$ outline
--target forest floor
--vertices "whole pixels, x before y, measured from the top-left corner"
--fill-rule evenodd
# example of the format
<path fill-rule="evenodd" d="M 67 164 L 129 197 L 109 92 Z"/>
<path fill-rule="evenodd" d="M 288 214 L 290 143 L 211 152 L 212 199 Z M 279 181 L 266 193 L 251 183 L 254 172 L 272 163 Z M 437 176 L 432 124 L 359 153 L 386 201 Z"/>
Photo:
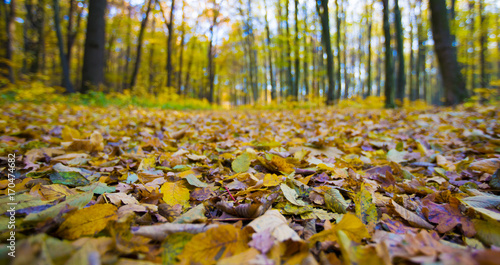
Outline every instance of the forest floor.
<path fill-rule="evenodd" d="M 484 106 L 450 109 L 441 108 L 382 110 L 336 109 L 268 111 L 176 111 L 136 108 L 99 107 L 12 103 L 3 106 L 0 116 L 0 196 L 1 263 L 24 264 L 114 264 L 216 264 L 496 264 L 500 258 L 500 108 Z"/>

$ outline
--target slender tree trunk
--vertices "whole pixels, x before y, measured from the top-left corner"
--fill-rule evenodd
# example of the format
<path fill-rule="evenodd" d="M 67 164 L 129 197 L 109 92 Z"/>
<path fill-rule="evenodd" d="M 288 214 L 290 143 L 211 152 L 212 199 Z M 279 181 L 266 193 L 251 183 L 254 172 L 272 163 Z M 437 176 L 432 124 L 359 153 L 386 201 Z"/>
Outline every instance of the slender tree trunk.
<path fill-rule="evenodd" d="M 392 57 L 393 59 L 391 44 L 391 36 L 390 29 L 389 16 L 390 10 L 388 0 L 382 0 L 383 6 L 383 29 L 384 33 L 385 59 L 385 108 L 395 108 L 394 91 L 394 83 L 393 66 Z"/>
<path fill-rule="evenodd" d="M 419 13 L 417 21 L 417 39 L 418 37 L 417 45 L 417 51 L 416 74 L 416 99 L 422 99 L 424 93 L 422 88 L 425 86 L 422 80 L 421 74 L 425 74 L 425 47 L 424 45 L 426 33 L 423 28 L 422 13 L 423 10 L 422 5 L 422 0 L 417 0 L 418 4 Z"/>
<path fill-rule="evenodd" d="M 468 49 L 472 51 L 473 52 L 468 52 L 470 59 L 468 62 L 468 66 L 470 73 L 469 80 L 470 78 L 469 92 L 473 94 L 476 83 L 475 80 L 476 75 L 475 74 L 476 65 L 475 50 L 475 15 L 476 15 L 475 8 L 475 0 L 469 0 L 469 13 L 470 17 L 469 32 L 469 45 Z"/>
<path fill-rule="evenodd" d="M 480 67 L 481 87 L 483 88 L 487 88 L 489 83 L 488 78 L 486 71 L 486 67 L 487 61 L 486 63 L 487 49 L 487 36 L 488 32 L 486 22 L 486 15 L 484 9 L 484 0 L 479 0 L 479 5 L 480 27 Z"/>
<path fill-rule="evenodd" d="M 41 68 L 41 58 L 45 40 L 44 41 L 45 13 L 45 0 L 39 0 L 37 5 L 37 9 L 36 16 L 34 21 L 36 22 L 34 26 L 35 26 L 37 38 L 36 44 L 34 52 L 34 56 L 33 61 L 31 65 L 31 73 L 39 73 Z"/>
<path fill-rule="evenodd" d="M 213 103 L 214 80 L 213 65 L 213 51 L 212 53 L 213 45 L 213 33 L 214 35 L 213 29 L 214 25 L 210 26 L 210 37 L 208 49 L 208 75 L 209 89 L 209 93 L 207 97 L 207 99 L 209 103 Z M 215 24 L 215 20 L 214 18 L 214 23 L 212 24 Z"/>
<path fill-rule="evenodd" d="M 177 87 L 178 85 L 178 94 L 181 95 L 182 93 L 182 83 L 183 63 L 183 59 L 185 36 L 185 21 L 184 23 L 185 17 L 185 2 L 186 1 L 182 0 L 182 7 L 181 11 L 182 13 L 181 32 L 181 41 L 179 49 L 180 49 L 179 60 L 178 82 Z"/>
<path fill-rule="evenodd" d="M 293 83 L 291 55 L 290 33 L 289 21 L 289 0 L 286 0 L 285 4 L 286 12 L 285 22 L 286 36 L 286 48 L 287 64 L 286 69 L 287 67 L 287 96 L 289 97 L 293 95 Z"/>
<path fill-rule="evenodd" d="M 155 91 L 153 91 L 155 76 L 154 56 L 155 49 L 155 45 L 153 41 L 149 50 L 149 93 L 153 93 Z M 153 15 L 151 26 L 151 38 L 155 40 L 155 31 L 156 27 L 155 23 L 156 21 L 154 16 Z"/>
<path fill-rule="evenodd" d="M 5 43 L 4 48 L 5 46 L 4 62 L 0 62 L 0 68 L 2 75 L 8 78 L 11 83 L 15 83 L 14 73 L 13 66 L 13 48 L 12 44 L 13 40 L 13 33 L 15 30 L 14 28 L 15 24 L 14 24 L 16 5 L 16 0 L 11 0 L 9 5 L 6 0 L 2 1 L 5 12 L 5 28 L 6 36 Z M 9 6 L 9 8 L 6 7 Z"/>
<path fill-rule="evenodd" d="M 309 55 L 307 47 L 308 47 L 308 42 L 307 40 L 309 39 L 309 45 L 311 45 L 311 38 L 309 37 L 307 15 L 307 6 L 305 3 L 303 7 L 304 17 L 304 28 L 303 33 L 304 31 L 303 37 L 304 53 L 303 68 L 304 73 L 303 82 L 306 95 L 305 99 L 309 99 L 309 65 L 308 66 Z"/>
<path fill-rule="evenodd" d="M 271 87 L 271 98 L 273 101 L 277 99 L 276 90 L 276 81 L 273 69 L 273 63 L 271 46 L 271 42 L 269 25 L 268 21 L 267 4 L 266 0 L 264 0 L 265 12 L 265 26 L 267 43 L 268 55 L 269 68 L 269 72 Z"/>
<path fill-rule="evenodd" d="M 344 98 L 347 98 L 350 83 L 349 79 L 347 62 L 348 56 L 347 34 L 348 30 L 347 31 L 346 15 L 346 8 L 344 8 L 344 2 L 345 1 L 341 0 L 341 4 L 340 9 L 342 19 L 341 21 L 341 25 L 343 25 L 344 29 L 342 40 L 343 46 L 342 44 L 343 60 L 343 66 L 344 88 Z M 338 100 L 340 100 L 341 96 L 340 98 L 341 93 L 342 92 L 338 91 Z"/>
<path fill-rule="evenodd" d="M 285 53 L 283 46 L 283 36 L 282 21 L 283 23 L 282 11 L 281 0 L 279 0 L 275 3 L 277 3 L 277 9 L 278 17 L 277 15 L 278 27 L 278 44 L 279 60 L 278 64 L 279 72 L 279 96 L 282 101 L 284 97 L 285 80 L 284 75 L 284 71 L 283 67 L 284 63 L 284 51 Z"/>
<path fill-rule="evenodd" d="M 124 73 L 124 77 L 122 85 L 122 90 L 126 89 L 128 87 L 129 77 L 129 65 L 131 58 L 131 38 L 132 32 L 131 34 L 132 26 L 132 8 L 129 3 L 127 8 L 128 10 L 128 21 L 126 39 L 126 47 L 125 58 Z"/>
<path fill-rule="evenodd" d="M 403 105 L 405 94 L 405 82 L 406 84 L 405 75 L 405 71 L 404 48 L 404 38 L 401 19 L 401 12 L 399 6 L 399 0 L 395 0 L 395 13 L 396 33 L 397 55 L 398 61 L 396 91 L 396 98 L 402 106 Z"/>
<path fill-rule="evenodd" d="M 148 0 L 147 6 L 146 13 L 142 21 L 141 20 L 141 25 L 138 38 L 138 41 L 136 53 L 136 58 L 129 87 L 132 89 L 135 87 L 140 66 L 142 54 L 142 49 L 144 33 L 147 23 L 148 18 L 152 5 L 153 0 Z"/>
<path fill-rule="evenodd" d="M 434 0 L 429 2 L 429 6 L 431 13 L 431 18 L 434 43 L 434 47 L 436 52 L 443 81 L 445 101 L 445 105 L 455 105 L 461 103 L 466 99 L 467 95 L 463 78 L 461 74 L 457 59 L 456 50 L 452 43 L 452 39 L 450 31 L 449 22 L 446 13 L 447 13 L 446 2 L 445 0 Z"/>
<path fill-rule="evenodd" d="M 408 72 L 409 84 L 410 101 L 415 101 L 417 98 L 417 91 L 414 85 L 414 79 L 413 75 L 415 66 L 414 49 L 413 47 L 414 35 L 414 15 L 413 10 L 415 9 L 413 3 L 414 2 L 410 2 L 410 59 Z"/>
<path fill-rule="evenodd" d="M 66 34 L 66 41 L 67 39 L 66 46 L 66 58 L 68 66 L 71 70 L 71 63 L 72 47 L 74 42 L 73 35 L 73 19 L 76 2 L 75 0 L 70 0 L 69 7 L 68 18 L 68 22 Z"/>
<path fill-rule="evenodd" d="M 336 72 L 337 76 L 336 81 L 337 85 L 336 90 L 336 96 L 339 101 L 341 93 L 342 87 L 342 78 L 341 69 L 342 71 L 341 52 L 341 20 L 340 11 L 338 1 L 340 0 L 335 0 L 336 14 L 336 26 L 337 28 L 336 37 L 337 61 L 337 67 Z"/>
<path fill-rule="evenodd" d="M 173 38 L 173 31 L 175 6 L 175 0 L 172 0 L 171 4 L 170 17 L 168 24 L 168 29 L 167 50 L 167 63 L 166 67 L 167 73 L 167 87 L 171 87 L 172 85 L 172 76 L 173 72 L 172 61 L 172 50 L 173 42 L 172 44 Z"/>
<path fill-rule="evenodd" d="M 67 62 L 65 58 L 63 40 L 61 29 L 60 20 L 59 4 L 59 0 L 53 0 L 54 10 L 54 23 L 56 31 L 57 38 L 58 44 L 61 64 L 63 73 L 62 80 L 62 84 L 65 88 L 67 93 L 71 93 L 75 92 L 70 80 L 69 74 L 69 70 Z"/>
<path fill-rule="evenodd" d="M 296 101 L 298 100 L 299 91 L 300 77 L 300 57 L 299 53 L 300 53 L 299 31 L 298 9 L 299 2 L 298 0 L 294 0 L 294 11 L 295 17 L 294 15 L 295 25 L 295 40 L 294 44 L 295 50 L 294 49 L 295 63 L 295 67 L 294 71 L 295 75 L 294 80 L 293 96 L 293 100 Z"/>
<path fill-rule="evenodd" d="M 186 75 L 184 84 L 185 88 L 183 91 L 185 97 L 187 94 L 187 90 L 189 89 L 190 85 L 190 77 L 192 69 L 193 60 L 193 56 L 195 48 L 196 42 L 195 44 L 196 39 L 194 39 L 193 37 L 191 47 L 192 45 L 191 52 L 187 54 L 189 54 L 189 57 L 186 71 Z M 188 46 L 188 50 L 189 52 L 189 48 Z"/>
<path fill-rule="evenodd" d="M 368 7 L 370 7 L 367 9 L 369 9 L 367 13 L 368 17 L 368 41 L 367 39 L 368 46 L 367 67 L 366 65 L 367 77 L 367 92 L 364 96 L 365 99 L 367 96 L 371 96 L 372 92 L 372 67 L 371 62 L 372 50 L 371 46 L 372 30 L 372 20 L 373 2 L 371 2 Z"/>
<path fill-rule="evenodd" d="M 331 105 L 335 102 L 334 88 L 335 90 L 334 76 L 333 55 L 332 51 L 330 34 L 329 19 L 328 0 L 324 0 L 322 1 L 317 1 L 316 4 L 317 11 L 320 17 L 321 23 L 322 41 L 325 52 L 327 56 L 327 66 L 328 88 L 326 102 L 327 105 Z"/>
<path fill-rule="evenodd" d="M 377 92 L 376 96 L 379 97 L 381 96 L 382 84 L 381 85 L 382 75 L 382 62 L 381 57 L 379 52 L 377 52 L 376 65 L 377 63 L 377 71 L 376 82 Z M 380 45 L 380 37 L 379 39 L 378 46 Z"/>

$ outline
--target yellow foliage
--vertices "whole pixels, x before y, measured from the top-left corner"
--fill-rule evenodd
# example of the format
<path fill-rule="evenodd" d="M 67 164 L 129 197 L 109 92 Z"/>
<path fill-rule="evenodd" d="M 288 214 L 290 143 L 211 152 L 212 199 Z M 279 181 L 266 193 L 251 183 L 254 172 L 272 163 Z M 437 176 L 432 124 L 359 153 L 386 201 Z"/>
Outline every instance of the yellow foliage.
<path fill-rule="evenodd" d="M 72 240 L 80 238 L 82 236 L 92 236 L 96 233 L 104 229 L 110 220 L 116 220 L 117 216 L 116 215 L 117 208 L 113 205 L 109 204 L 96 204 L 89 207 L 77 211 L 72 214 L 62 223 L 57 232 L 61 237 Z"/>
<path fill-rule="evenodd" d="M 187 264 L 215 264 L 217 260 L 239 254 L 247 249 L 247 239 L 240 230 L 232 225 L 228 224 L 212 228 L 205 232 L 194 236 L 185 246 L 182 254 L 177 257 Z"/>
<path fill-rule="evenodd" d="M 167 204 L 172 206 L 179 205 L 185 206 L 190 198 L 190 194 L 189 190 L 185 185 L 183 181 L 179 181 L 175 182 L 168 182 L 164 183 L 160 189 L 160 191 L 163 195 L 163 199 Z"/>

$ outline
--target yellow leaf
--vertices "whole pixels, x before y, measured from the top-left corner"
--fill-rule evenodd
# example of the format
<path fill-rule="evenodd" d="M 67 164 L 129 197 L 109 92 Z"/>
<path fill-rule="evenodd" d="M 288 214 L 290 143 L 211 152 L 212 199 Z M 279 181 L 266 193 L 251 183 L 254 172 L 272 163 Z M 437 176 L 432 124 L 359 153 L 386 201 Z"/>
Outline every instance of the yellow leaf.
<path fill-rule="evenodd" d="M 169 205 L 173 206 L 178 204 L 182 205 L 186 205 L 190 197 L 190 194 L 189 189 L 187 189 L 182 181 L 178 181 L 176 182 L 168 182 L 164 183 L 160 189 L 160 191 L 163 195 L 163 200 Z"/>
<path fill-rule="evenodd" d="M 113 205 L 109 204 L 96 204 L 89 207 L 77 211 L 72 214 L 62 223 L 57 232 L 63 238 L 72 240 L 80 238 L 82 236 L 92 236 L 96 233 L 104 229 L 110 220 L 116 220 L 117 216 L 116 215 L 117 208 Z"/>
<path fill-rule="evenodd" d="M 59 184 L 53 184 L 51 185 L 43 185 L 39 186 L 39 192 L 43 195 L 44 199 L 45 200 L 52 201 L 70 195 L 78 194 L 74 190 L 70 190 L 67 186 Z"/>
<path fill-rule="evenodd" d="M 282 181 L 282 177 L 275 174 L 266 174 L 263 180 L 263 185 L 267 187 L 271 186 L 275 186 L 279 185 Z"/>
<path fill-rule="evenodd" d="M 294 172 L 294 166 L 288 163 L 287 163 L 286 159 L 283 158 L 278 156 L 273 156 L 271 162 L 271 164 L 275 166 L 280 172 L 283 172 L 289 174 L 293 172 Z"/>
<path fill-rule="evenodd" d="M 371 193 L 366 189 L 365 185 L 362 185 L 360 192 L 357 193 L 355 199 L 355 212 L 358 217 L 366 224 L 373 222 L 373 223 L 377 222 L 378 216 L 377 210 L 375 205 L 373 201 Z"/>
<path fill-rule="evenodd" d="M 68 126 L 64 126 L 64 127 L 62 130 L 61 134 L 63 141 L 71 141 L 74 139 L 80 139 L 81 137 L 81 136 L 78 130 L 75 129 Z"/>
<path fill-rule="evenodd" d="M 247 249 L 247 238 L 244 238 L 240 232 L 240 230 L 231 225 L 227 224 L 228 225 L 223 225 L 210 229 L 204 233 L 196 235 L 186 244 L 182 253 L 178 258 L 186 262 L 186 264 L 215 264 L 217 260 L 239 254 Z"/>
<path fill-rule="evenodd" d="M 319 241 L 337 241 L 337 231 L 342 230 L 347 234 L 349 238 L 356 242 L 360 242 L 364 238 L 369 238 L 370 236 L 366 227 L 361 221 L 358 217 L 351 213 L 346 213 L 343 217 L 339 223 L 335 225 L 333 225 L 331 229 L 325 230 L 312 236 L 309 240 L 309 244 L 312 245 Z"/>

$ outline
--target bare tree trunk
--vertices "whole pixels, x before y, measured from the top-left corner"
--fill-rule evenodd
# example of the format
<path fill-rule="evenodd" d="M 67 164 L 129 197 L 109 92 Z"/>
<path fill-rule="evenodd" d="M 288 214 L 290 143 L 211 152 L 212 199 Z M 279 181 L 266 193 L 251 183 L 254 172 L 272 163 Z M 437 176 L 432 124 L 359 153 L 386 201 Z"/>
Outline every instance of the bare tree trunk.
<path fill-rule="evenodd" d="M 266 0 L 264 0 L 265 12 L 265 23 L 266 35 L 267 43 L 268 55 L 269 67 L 269 71 L 271 86 L 271 98 L 273 101 L 276 100 L 277 96 L 276 85 L 276 81 L 273 69 L 273 62 L 272 57 L 271 42 L 269 25 L 268 21 L 267 4 Z"/>
<path fill-rule="evenodd" d="M 153 90 L 155 75 L 154 56 L 155 49 L 155 45 L 153 42 L 149 51 L 149 93 L 153 93 L 154 92 Z M 156 27 L 155 23 L 156 21 L 153 15 L 151 26 L 151 38 L 155 40 L 155 31 Z"/>
<path fill-rule="evenodd" d="M 171 4 L 170 17 L 168 24 L 168 29 L 167 50 L 167 63 L 166 67 L 167 73 L 167 87 L 171 87 L 172 85 L 173 68 L 172 65 L 172 48 L 173 42 L 172 44 L 173 38 L 173 32 L 174 18 L 173 20 L 175 9 L 175 0 L 172 0 Z"/>
<path fill-rule="evenodd" d="M 306 95 L 306 100 L 307 98 L 308 100 L 310 91 L 309 86 L 309 72 L 308 57 L 309 59 L 308 53 L 309 49 L 307 49 L 308 45 L 307 39 L 308 40 L 309 38 L 309 45 L 313 45 L 310 37 L 309 36 L 308 28 L 307 9 L 307 5 L 305 4 L 303 5 L 304 19 L 304 32 L 303 36 L 304 54 L 303 68 L 304 73 L 303 82 Z"/>
<path fill-rule="evenodd" d="M 291 53 L 290 34 L 289 21 L 288 23 L 289 17 L 289 0 L 286 0 L 285 4 L 286 12 L 285 22 L 286 36 L 286 45 L 287 67 L 286 65 L 287 71 L 287 96 L 292 96 L 293 94 L 293 81 L 292 72 Z"/>
<path fill-rule="evenodd" d="M 127 7 L 128 11 L 128 21 L 126 39 L 126 47 L 125 58 L 124 73 L 124 77 L 122 85 L 122 90 L 126 89 L 129 83 L 129 63 L 131 59 L 131 38 L 132 32 L 131 34 L 132 26 L 132 8 L 129 3 Z"/>
<path fill-rule="evenodd" d="M 340 9 L 341 17 L 342 17 L 340 25 L 344 24 L 344 30 L 342 38 L 343 46 L 342 48 L 343 58 L 344 90 L 344 98 L 347 98 L 350 83 L 349 79 L 347 62 L 348 56 L 347 33 L 346 14 L 346 10 L 344 7 L 344 2 L 345 1 L 341 0 Z M 338 100 L 342 99 L 341 98 L 341 91 L 337 91 L 338 95 Z"/>
<path fill-rule="evenodd" d="M 335 100 L 334 89 L 335 89 L 334 74 L 333 55 L 332 51 L 330 33 L 329 19 L 328 0 L 324 0 L 322 1 L 316 1 L 316 5 L 317 11 L 320 17 L 321 23 L 322 41 L 325 52 L 327 56 L 327 66 L 328 88 L 326 102 L 327 105 L 333 105 Z"/>
<path fill-rule="evenodd" d="M 189 57 L 186 71 L 186 75 L 184 84 L 185 88 L 183 91 L 185 97 L 187 94 L 187 90 L 189 89 L 190 83 L 190 77 L 193 61 L 193 56 L 196 43 L 195 44 L 196 38 L 195 40 L 193 37 L 191 47 L 192 45 L 191 52 L 187 53 L 189 54 Z M 189 52 L 189 48 L 188 46 L 188 50 Z"/>
<path fill-rule="evenodd" d="M 342 21 L 338 1 L 340 0 L 335 0 L 336 14 L 336 24 L 337 30 L 336 34 L 337 38 L 336 38 L 337 60 L 337 72 L 336 70 L 337 77 L 336 84 L 337 82 L 336 91 L 337 99 L 340 100 L 341 93 L 342 87 L 342 76 L 341 69 L 342 71 L 341 52 L 341 23 Z"/>
<path fill-rule="evenodd" d="M 298 100 L 299 89 L 300 79 L 300 58 L 299 51 L 300 53 L 299 31 L 298 10 L 298 6 L 299 2 L 298 0 L 294 0 L 294 11 L 295 17 L 294 15 L 295 25 L 295 40 L 294 45 L 295 67 L 294 71 L 295 75 L 294 80 L 293 94 L 292 96 L 294 101 Z"/>
<path fill-rule="evenodd" d="M 61 29 L 60 20 L 59 4 L 59 0 L 53 0 L 54 10 L 54 23 L 56 31 L 57 38 L 59 49 L 59 55 L 63 73 L 62 80 L 62 84 L 65 88 L 67 93 L 71 93 L 75 92 L 70 80 L 69 74 L 69 70 L 66 58 L 65 59 L 63 40 Z"/>
<path fill-rule="evenodd" d="M 414 36 L 414 14 L 413 10 L 415 9 L 413 2 L 410 2 L 410 59 L 408 72 L 409 76 L 408 75 L 409 81 L 409 88 L 410 98 L 409 96 L 410 101 L 415 101 L 417 98 L 417 90 L 414 85 L 414 80 L 413 73 L 415 69 L 415 65 L 414 50 L 413 46 Z"/>
<path fill-rule="evenodd" d="M 480 26 L 480 67 L 481 87 L 483 88 L 487 88 L 489 84 L 488 77 L 486 71 L 486 67 L 487 61 L 486 63 L 487 49 L 487 38 L 488 32 L 486 24 L 486 15 L 484 9 L 484 0 L 479 0 L 479 4 Z"/>
<path fill-rule="evenodd" d="M 372 50 L 371 46 L 372 30 L 372 19 L 373 3 L 372 1 L 368 7 L 369 10 L 367 11 L 368 17 L 368 41 L 367 39 L 368 49 L 367 64 L 366 68 L 367 74 L 367 91 L 363 98 L 366 98 L 367 96 L 371 96 L 372 92 L 372 67 L 371 62 Z"/>
<path fill-rule="evenodd" d="M 383 6 L 383 27 L 385 43 L 384 42 L 385 50 L 385 108 L 395 108 L 394 95 L 394 88 L 393 86 L 394 82 L 393 67 L 392 58 L 391 37 L 389 19 L 389 14 L 390 12 L 388 0 L 382 0 Z"/>
<path fill-rule="evenodd" d="M 181 37 L 180 50 L 179 61 L 178 82 L 177 87 L 178 85 L 178 94 L 181 95 L 182 93 L 182 83 L 183 63 L 183 59 L 185 36 L 185 21 L 184 23 L 185 17 L 185 4 L 184 0 L 182 0 L 182 7 L 181 11 L 182 13 L 181 32 Z"/>
<path fill-rule="evenodd" d="M 404 47 L 404 39 L 402 26 L 401 19 L 401 12 L 399 8 L 399 0 L 395 0 L 395 12 L 396 34 L 397 55 L 398 61 L 396 91 L 396 99 L 399 100 L 400 104 L 403 105 L 405 93 L 405 85 L 406 81 L 405 76 L 405 70 Z"/>
<path fill-rule="evenodd" d="M 11 83 L 15 83 L 14 72 L 12 65 L 13 65 L 13 48 L 12 44 L 14 28 L 15 24 L 14 23 L 16 4 L 16 0 L 10 0 L 10 4 L 7 4 L 7 0 L 3 0 L 2 3 L 4 7 L 5 13 L 5 24 L 6 38 L 4 48 L 5 46 L 5 52 L 4 57 L 5 61 L 0 63 L 0 67 L 2 75 L 8 78 Z M 9 9 L 6 7 L 9 6 Z"/>
<path fill-rule="evenodd" d="M 461 74 L 457 59 L 456 50 L 452 43 L 452 39 L 450 31 L 449 22 L 447 15 L 446 0 L 434 0 L 429 2 L 429 7 L 431 12 L 432 30 L 433 31 L 434 47 L 436 52 L 443 81 L 445 101 L 445 105 L 455 105 L 461 103 L 466 99 L 467 95 L 463 78 Z"/>
<path fill-rule="evenodd" d="M 144 17 L 142 21 L 141 20 L 141 25 L 138 38 L 137 50 L 136 54 L 136 58 L 129 87 L 132 89 L 135 87 L 137 80 L 138 73 L 141 61 L 142 53 L 142 48 L 144 33 L 147 23 L 148 18 L 151 8 L 153 0 L 148 0 L 146 12 Z"/>
<path fill-rule="evenodd" d="M 67 37 L 67 44 L 66 51 L 67 49 L 66 57 L 66 61 L 67 59 L 69 69 L 71 69 L 71 65 L 72 51 L 73 45 L 81 25 L 82 9 L 79 9 L 77 15 L 76 27 L 73 27 L 73 18 L 75 11 L 76 6 L 76 2 L 75 0 L 71 0 L 70 3 L 70 7 L 68 15 L 68 20 L 67 33 L 66 31 Z"/>

